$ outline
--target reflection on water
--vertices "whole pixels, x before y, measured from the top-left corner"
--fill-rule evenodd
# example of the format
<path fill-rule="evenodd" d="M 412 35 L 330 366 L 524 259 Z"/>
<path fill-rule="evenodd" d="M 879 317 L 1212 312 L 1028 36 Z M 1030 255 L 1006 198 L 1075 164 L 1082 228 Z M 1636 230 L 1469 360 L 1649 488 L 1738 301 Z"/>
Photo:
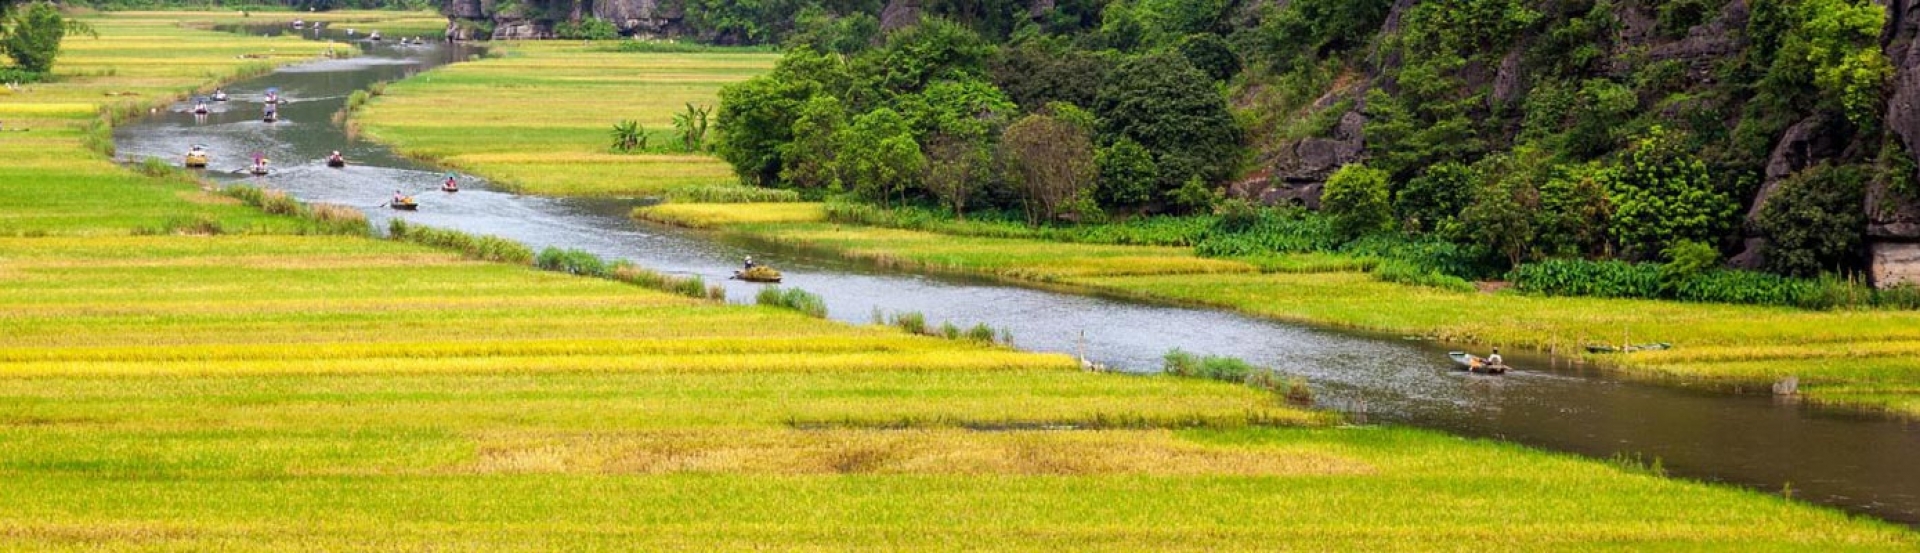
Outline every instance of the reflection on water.
<path fill-rule="evenodd" d="M 1499 378 L 1453 372 L 1440 345 L 1317 330 L 1208 310 L 1157 306 L 1035 290 L 960 278 L 916 275 L 694 232 L 636 224 L 626 217 L 634 201 L 551 199 L 492 191 L 483 180 L 462 175 L 463 190 L 453 195 L 436 191 L 442 171 L 401 158 L 379 145 L 348 137 L 332 120 L 350 93 L 378 82 L 398 79 L 473 53 L 463 47 L 443 44 L 405 47 L 370 45 L 368 57 L 307 63 L 227 88 L 233 98 L 202 117 L 190 114 L 191 103 L 120 127 L 115 136 L 121 154 L 177 160 L 191 143 L 207 144 L 214 154 L 210 177 L 288 190 L 303 200 L 365 207 L 378 229 L 395 216 L 417 223 L 512 238 L 536 247 L 572 247 L 666 271 L 727 283 L 730 297 L 752 299 L 758 285 L 723 280 L 747 253 L 780 266 L 789 284 L 823 295 L 835 319 L 867 323 L 875 312 L 923 312 L 929 321 L 1006 328 L 1025 349 L 1078 354 L 1135 372 L 1157 369 L 1161 354 L 1176 347 L 1200 354 L 1237 356 L 1311 379 L 1323 406 L 1367 413 L 1367 420 L 1428 427 L 1599 457 L 1625 452 L 1658 459 L 1674 474 L 1775 490 L 1790 482 L 1799 497 L 1907 523 L 1920 522 L 1920 472 L 1910 468 L 1920 457 L 1920 431 L 1905 423 L 1742 396 L 1616 381 L 1590 368 L 1555 366 L 1553 360 L 1521 354 L 1508 357 L 1520 370 Z M 262 92 L 276 86 L 287 100 L 278 123 L 260 122 Z M 401 213 L 379 208 L 396 190 L 419 195 L 420 211 Z M 256 151 L 270 159 L 275 171 L 261 178 L 238 173 Z M 322 160 L 332 150 L 341 150 L 351 165 L 342 169 L 327 168 Z"/>

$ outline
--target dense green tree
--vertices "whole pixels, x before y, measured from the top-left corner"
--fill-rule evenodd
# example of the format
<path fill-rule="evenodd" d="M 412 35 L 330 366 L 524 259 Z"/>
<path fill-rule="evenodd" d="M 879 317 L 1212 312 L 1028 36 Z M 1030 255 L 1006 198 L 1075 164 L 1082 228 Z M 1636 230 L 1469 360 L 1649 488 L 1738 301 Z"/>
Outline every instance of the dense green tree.
<path fill-rule="evenodd" d="M 938 134 L 980 145 L 984 149 L 990 149 L 992 139 L 1016 111 L 1017 107 L 993 84 L 984 80 L 943 80 L 930 84 L 922 93 L 901 96 L 897 101 L 898 108 L 912 123 L 918 138 Z"/>
<path fill-rule="evenodd" d="M 802 105 L 818 90 L 815 83 L 787 79 L 777 72 L 724 87 L 720 90 L 721 107 L 716 120 L 716 128 L 721 132 L 715 153 L 732 165 L 735 171 L 747 185 L 772 186 L 778 183 L 782 168 L 781 149 L 793 139 L 794 120 Z"/>
<path fill-rule="evenodd" d="M 1009 126 L 1002 137 L 999 156 L 1008 181 L 1021 193 L 1029 223 L 1036 225 L 1055 221 L 1087 198 L 1097 176 L 1092 139 L 1081 126 L 1044 114 L 1031 114 Z"/>
<path fill-rule="evenodd" d="M 1272 70 L 1281 73 L 1293 71 L 1303 61 L 1309 62 L 1333 52 L 1343 51 L 1366 44 L 1380 27 L 1392 4 L 1392 0 L 1293 0 L 1287 3 L 1267 7 L 1257 27 L 1241 35 L 1249 45 L 1244 48 L 1251 64 L 1257 59 L 1264 60 Z"/>
<path fill-rule="evenodd" d="M 1158 169 L 1149 151 L 1131 139 L 1121 138 L 1114 143 L 1098 150 L 1096 160 L 1099 176 L 1096 200 L 1102 205 L 1110 208 L 1140 206 L 1153 200 L 1158 180 Z"/>
<path fill-rule="evenodd" d="M 967 138 L 943 134 L 936 134 L 927 138 L 924 150 L 927 161 L 923 182 L 927 190 L 945 204 L 957 218 L 964 220 L 970 203 L 978 192 L 986 188 L 987 182 L 991 177 L 992 153 L 978 142 Z"/>
<path fill-rule="evenodd" d="M 858 117 L 841 133 L 838 164 L 842 181 L 861 197 L 890 206 L 903 199 L 909 190 L 916 188 L 926 163 L 925 157 L 916 141 L 909 120 L 890 108 L 881 108 Z"/>
<path fill-rule="evenodd" d="M 1226 81 L 1241 71 L 1241 61 L 1238 56 L 1220 36 L 1213 34 L 1195 34 L 1187 37 L 1180 42 L 1177 49 L 1189 62 L 1216 81 Z"/>
<path fill-rule="evenodd" d="M 1131 139 L 1152 152 L 1160 170 L 1159 185 L 1161 194 L 1182 187 L 1191 177 L 1198 176 L 1208 184 L 1220 183 L 1229 177 L 1237 164 L 1241 150 L 1240 131 L 1225 102 L 1206 76 L 1176 53 L 1162 53 L 1134 58 L 1118 66 L 1103 85 L 1093 110 L 1101 116 L 1101 133 L 1111 140 Z"/>
<path fill-rule="evenodd" d="M 1534 241 L 1538 234 L 1536 219 L 1540 206 L 1539 192 L 1533 183 L 1531 168 L 1524 166 L 1526 162 L 1507 154 L 1496 154 L 1477 163 L 1473 170 L 1482 177 L 1482 183 L 1475 193 L 1473 202 L 1464 210 L 1461 218 L 1462 229 L 1472 242 L 1492 249 L 1506 257 L 1510 267 L 1518 266 L 1535 248 Z"/>
<path fill-rule="evenodd" d="M 866 48 L 880 35 L 880 24 L 878 18 L 872 14 L 859 12 L 836 16 L 823 7 L 816 5 L 803 9 L 796 17 L 794 33 L 785 43 L 792 48 L 810 48 L 820 52 L 852 55 Z"/>
<path fill-rule="evenodd" d="M 1803 170 L 1783 182 L 1761 211 L 1757 223 L 1761 234 L 1770 240 L 1765 255 L 1767 270 L 1785 275 L 1811 277 L 1826 271 L 1844 272 L 1856 266 L 1865 237 L 1864 192 L 1868 172 L 1855 165 L 1834 166 L 1821 164 Z"/>
<path fill-rule="evenodd" d="M 992 56 L 994 48 L 977 33 L 960 24 L 941 18 L 925 18 L 920 23 L 890 32 L 881 47 L 869 50 L 855 58 L 854 70 L 862 79 L 861 86 L 888 96 L 917 93 L 932 83 L 943 80 L 970 81 L 985 78 L 985 62 Z"/>
<path fill-rule="evenodd" d="M 780 146 L 782 165 L 780 178 L 790 185 L 805 189 L 820 189 L 837 191 L 842 188 L 838 163 L 841 133 L 846 126 L 847 114 L 845 108 L 837 98 L 823 94 L 807 100 L 800 109 L 792 125 L 791 141 Z"/>
<path fill-rule="evenodd" d="M 1322 211 L 1331 217 L 1336 232 L 1345 238 L 1350 239 L 1393 229 L 1393 213 L 1390 198 L 1388 175 L 1383 171 L 1372 169 L 1362 164 L 1349 164 L 1336 171 L 1326 182 L 1321 201 Z"/>
<path fill-rule="evenodd" d="M 1394 194 L 1395 212 L 1405 228 L 1417 232 L 1435 232 L 1444 234 L 1449 228 L 1456 226 L 1462 210 L 1471 203 L 1477 185 L 1475 173 L 1467 165 L 1456 162 L 1447 162 L 1433 166 L 1418 177 L 1410 180 Z"/>
<path fill-rule="evenodd" d="M 1107 57 L 1098 53 L 1077 49 L 1064 40 L 1034 37 L 1000 49 L 988 66 L 993 82 L 1005 91 L 1009 98 L 1024 109 L 1034 111 L 1051 102 L 1062 101 L 1081 106 L 1092 106 L 1111 65 Z"/>
<path fill-rule="evenodd" d="M 50 2 L 31 2 L 21 9 L 13 9 L 9 6 L 0 6 L 0 50 L 9 56 L 20 70 L 35 74 L 45 74 L 51 71 L 60 49 L 62 39 L 71 31 L 91 34 L 91 29 L 81 24 L 69 21 L 60 14 L 58 7 Z"/>
<path fill-rule="evenodd" d="M 1614 209 L 1611 233 L 1622 249 L 1631 257 L 1649 258 L 1680 241 L 1716 242 L 1731 220 L 1736 204 L 1712 186 L 1704 163 L 1687 152 L 1684 140 L 1656 126 L 1648 134 L 1638 140 L 1621 159 L 1600 174 L 1607 188 L 1609 202 Z"/>
<path fill-rule="evenodd" d="M 1608 254 L 1611 246 L 1609 233 L 1612 210 L 1605 185 L 1600 180 L 1601 167 L 1595 163 L 1553 167 L 1550 174 L 1539 188 L 1540 202 L 1537 227 L 1541 230 L 1538 248 L 1551 255 L 1579 255 L 1602 257 Z"/>

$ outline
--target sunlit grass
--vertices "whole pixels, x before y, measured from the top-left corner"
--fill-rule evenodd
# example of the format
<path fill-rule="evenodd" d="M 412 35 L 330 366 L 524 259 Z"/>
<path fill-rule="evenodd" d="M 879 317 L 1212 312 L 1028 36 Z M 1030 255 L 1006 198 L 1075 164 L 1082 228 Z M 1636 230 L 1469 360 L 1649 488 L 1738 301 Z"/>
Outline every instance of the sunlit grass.
<path fill-rule="evenodd" d="M 673 203 L 637 208 L 632 215 L 640 219 L 667 224 L 695 228 L 712 228 L 752 223 L 811 223 L 825 220 L 825 213 L 821 205 L 816 203 L 764 203 L 718 204 Z"/>
<path fill-rule="evenodd" d="M 1331 416 L 1288 407 L 1271 393 L 1235 383 L 1080 372 L 1071 359 L 832 322 L 778 309 L 727 305 L 615 282 L 468 260 L 461 253 L 354 236 L 291 236 L 293 220 L 267 216 L 183 183 L 142 178 L 91 156 L 76 139 L 33 132 L 0 157 L 0 175 L 50 175 L 3 198 L 14 237 L 0 237 L 0 480 L 0 550 L 571 550 L 748 549 L 1237 550 L 1267 548 L 1382 550 L 1590 548 L 1913 549 L 1917 538 L 1903 529 L 1743 491 L 1670 480 L 1613 465 L 1420 431 L 1326 426 Z M 133 236 L 140 225 L 183 213 L 205 213 L 253 233 L 239 236 Z M 1159 256 L 1115 250 L 1082 263 L 1105 275 Z M 957 243 L 954 254 L 988 260 L 1001 243 Z M 179 50 L 157 45 L 157 57 L 180 55 L 201 37 L 182 30 Z M 172 16 L 144 15 L 157 29 Z"/>
<path fill-rule="evenodd" d="M 575 196 L 664 196 L 677 189 L 735 185 L 737 181 L 726 164 L 701 152 L 684 152 L 672 128 L 672 117 L 688 104 L 715 107 L 719 88 L 769 70 L 778 54 L 754 53 L 652 54 L 605 52 L 594 46 L 569 41 L 495 43 L 506 55 L 439 69 L 396 83 L 354 118 L 365 135 L 385 141 L 403 152 L 474 172 L 518 192 Z M 610 128 L 622 120 L 636 120 L 648 131 L 648 153 L 611 153 Z"/>

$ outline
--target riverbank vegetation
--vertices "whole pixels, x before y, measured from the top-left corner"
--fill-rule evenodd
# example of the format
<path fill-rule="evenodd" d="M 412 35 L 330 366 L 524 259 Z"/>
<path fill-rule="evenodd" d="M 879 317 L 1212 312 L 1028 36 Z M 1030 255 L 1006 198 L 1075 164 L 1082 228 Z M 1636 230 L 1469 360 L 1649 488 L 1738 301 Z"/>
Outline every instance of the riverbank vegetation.
<path fill-rule="evenodd" d="M 0 148 L 34 155 L 0 157 L 9 175 L 67 167 L 60 194 L 14 194 L 6 204 L 9 224 L 38 230 L 0 239 L 0 324 L 0 477 L 0 545 L 29 549 L 501 549 L 778 548 L 1219 550 L 1289 542 L 1374 550 L 1427 550 L 1467 543 L 1516 549 L 1614 544 L 1678 547 L 1911 549 L 1917 538 L 1907 530 L 1750 492 L 1662 478 L 1645 470 L 1414 430 L 1327 427 L 1328 416 L 1278 404 L 1270 394 L 1235 384 L 1080 372 L 1066 357 L 1022 353 L 978 342 L 914 336 L 886 326 L 855 327 L 772 308 L 732 305 L 526 266 L 473 260 L 458 252 L 371 237 L 271 232 L 289 220 L 174 180 L 148 179 L 109 165 L 80 140 L 89 116 L 37 120 L 34 132 L 0 134 Z M 262 221 L 251 234 L 142 236 L 134 228 L 150 212 Z M 157 45 L 126 63 L 151 67 L 180 53 Z M 71 217 L 74 190 L 90 196 L 90 220 Z M 114 99 L 151 103 L 171 96 L 165 91 Z M 89 82 L 95 93 L 127 85 L 106 77 Z M 270 41 L 208 34 L 236 47 Z M 107 17 L 98 27 L 110 38 L 119 24 Z"/>

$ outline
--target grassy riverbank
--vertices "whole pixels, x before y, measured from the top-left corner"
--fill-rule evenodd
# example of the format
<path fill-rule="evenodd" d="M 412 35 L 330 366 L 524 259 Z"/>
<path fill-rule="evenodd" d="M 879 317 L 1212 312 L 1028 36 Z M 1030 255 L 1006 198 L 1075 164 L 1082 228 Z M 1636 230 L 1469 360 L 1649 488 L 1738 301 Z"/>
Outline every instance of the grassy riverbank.
<path fill-rule="evenodd" d="M 1912 549 L 1912 532 L 1754 493 L 1659 478 L 1641 469 L 1410 430 L 1319 427 L 1320 416 L 1283 406 L 1270 394 L 1234 384 L 1082 373 L 1067 359 L 821 321 L 778 309 L 722 305 L 608 281 L 467 260 L 449 252 L 355 236 L 303 235 L 305 222 L 264 215 L 184 181 L 137 177 L 85 147 L 92 111 L 13 106 L 153 102 L 204 84 L 189 75 L 151 82 L 121 76 L 164 66 L 201 40 L 235 48 L 287 48 L 284 42 L 170 29 L 166 20 L 94 20 L 109 38 L 137 25 L 163 30 L 172 40 L 122 54 L 124 69 L 72 50 L 73 62 L 114 68 L 113 73 L 44 86 L 7 108 L 34 130 L 0 134 L 1 165 L 7 235 L 0 244 L 0 480 L 0 548 L 48 550 L 583 549 L 1037 549 L 1202 550 L 1281 548 L 1404 550 L 1626 546 L 1763 549 Z"/>
<path fill-rule="evenodd" d="M 354 120 L 367 136 L 390 143 L 407 154 L 488 176 L 493 183 L 519 192 L 571 196 L 649 196 L 698 187 L 734 187 L 735 180 L 726 164 L 703 154 L 685 152 L 674 132 L 673 117 L 689 105 L 716 106 L 718 88 L 770 69 L 778 54 L 745 52 L 681 53 L 672 54 L 612 52 L 610 43 L 552 42 L 492 43 L 499 56 L 443 68 L 390 86 Z M 646 132 L 648 147 L 631 154 L 611 151 L 613 125 L 626 119 L 638 122 Z"/>
<path fill-rule="evenodd" d="M 1331 262 L 1322 254 L 1291 255 L 1254 264 L 1194 256 L 1190 249 L 1074 244 L 1022 239 L 962 237 L 928 232 L 853 226 L 790 217 L 767 221 L 758 205 L 668 205 L 638 211 L 638 218 L 704 228 L 722 228 L 781 243 L 821 249 L 891 265 L 981 274 L 1088 288 L 1112 294 L 1216 306 L 1282 320 L 1435 338 L 1456 342 L 1537 348 L 1615 363 L 1634 375 L 1710 381 L 1760 389 L 1785 376 L 1798 376 L 1811 399 L 1920 415 L 1920 311 L 1809 311 L 1787 308 L 1614 299 L 1539 297 L 1510 293 L 1471 293 L 1383 282 L 1352 264 Z M 1671 342 L 1679 346 L 1672 351 L 1594 356 L 1581 352 L 1582 344 L 1628 342 Z M 800 213 L 807 203 L 779 207 Z"/>

